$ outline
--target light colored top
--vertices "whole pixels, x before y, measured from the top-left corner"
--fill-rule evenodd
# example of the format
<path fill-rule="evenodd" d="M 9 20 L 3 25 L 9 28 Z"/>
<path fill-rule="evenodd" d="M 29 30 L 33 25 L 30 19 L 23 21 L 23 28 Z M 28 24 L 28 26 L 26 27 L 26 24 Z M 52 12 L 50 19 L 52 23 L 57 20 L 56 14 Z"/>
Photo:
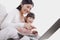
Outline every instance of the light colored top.
<path fill-rule="evenodd" d="M 0 4 L 0 25 L 4 19 L 4 17 L 5 17 L 7 13 L 6 10 L 4 6 Z"/>
<path fill-rule="evenodd" d="M 20 11 L 19 13 L 18 9 L 14 9 L 14 10 L 11 11 L 13 12 L 8 13 L 8 15 L 4 21 L 1 26 L 1 29 L 3 29 L 7 27 L 16 27 L 14 28 L 20 27 L 24 27 L 24 22 L 23 24 L 20 20 Z"/>

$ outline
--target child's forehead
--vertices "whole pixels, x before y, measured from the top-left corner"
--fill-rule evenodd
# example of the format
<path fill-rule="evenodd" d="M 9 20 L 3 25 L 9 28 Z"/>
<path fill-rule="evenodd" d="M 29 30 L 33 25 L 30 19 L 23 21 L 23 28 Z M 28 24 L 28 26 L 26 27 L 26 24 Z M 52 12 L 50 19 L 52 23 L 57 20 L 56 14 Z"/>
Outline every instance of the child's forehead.
<path fill-rule="evenodd" d="M 32 17 L 26 17 L 29 18 L 35 19 Z"/>

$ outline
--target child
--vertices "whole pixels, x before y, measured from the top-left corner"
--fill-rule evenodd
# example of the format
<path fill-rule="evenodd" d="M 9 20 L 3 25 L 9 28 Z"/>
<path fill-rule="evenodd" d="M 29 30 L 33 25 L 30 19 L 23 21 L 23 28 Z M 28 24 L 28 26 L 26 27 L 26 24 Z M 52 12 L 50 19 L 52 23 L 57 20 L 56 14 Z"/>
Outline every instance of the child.
<path fill-rule="evenodd" d="M 32 24 L 35 18 L 35 15 L 34 14 L 30 12 L 31 13 L 27 14 L 27 16 L 25 18 L 25 23 L 28 23 L 32 26 L 28 27 L 23 27 L 26 28 L 28 30 L 30 30 L 32 34 L 36 34 L 37 36 L 38 32 L 34 29 L 37 29 L 33 26 L 32 25 Z"/>

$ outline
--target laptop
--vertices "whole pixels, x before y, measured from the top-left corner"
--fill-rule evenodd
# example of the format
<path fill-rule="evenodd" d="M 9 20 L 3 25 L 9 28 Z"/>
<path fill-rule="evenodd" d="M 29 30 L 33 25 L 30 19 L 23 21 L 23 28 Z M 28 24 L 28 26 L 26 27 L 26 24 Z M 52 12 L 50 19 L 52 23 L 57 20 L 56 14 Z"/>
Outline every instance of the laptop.
<path fill-rule="evenodd" d="M 48 30 L 37 40 L 46 40 L 56 32 L 60 27 L 60 17 Z"/>

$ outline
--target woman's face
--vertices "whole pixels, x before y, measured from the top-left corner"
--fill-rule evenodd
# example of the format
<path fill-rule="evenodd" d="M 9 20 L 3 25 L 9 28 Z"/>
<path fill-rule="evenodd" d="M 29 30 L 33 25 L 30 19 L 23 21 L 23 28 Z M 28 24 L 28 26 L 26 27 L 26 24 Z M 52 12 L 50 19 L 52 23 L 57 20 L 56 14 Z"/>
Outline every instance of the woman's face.
<path fill-rule="evenodd" d="M 28 4 L 21 5 L 22 9 L 21 10 L 23 14 L 28 13 L 29 13 L 31 9 L 33 6 L 34 5 L 29 4 Z"/>

